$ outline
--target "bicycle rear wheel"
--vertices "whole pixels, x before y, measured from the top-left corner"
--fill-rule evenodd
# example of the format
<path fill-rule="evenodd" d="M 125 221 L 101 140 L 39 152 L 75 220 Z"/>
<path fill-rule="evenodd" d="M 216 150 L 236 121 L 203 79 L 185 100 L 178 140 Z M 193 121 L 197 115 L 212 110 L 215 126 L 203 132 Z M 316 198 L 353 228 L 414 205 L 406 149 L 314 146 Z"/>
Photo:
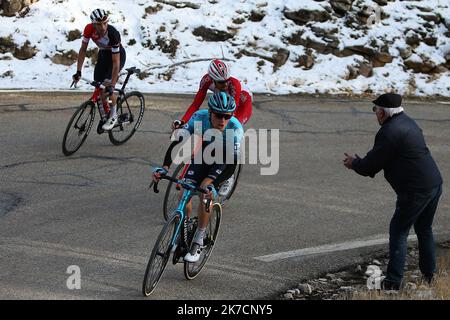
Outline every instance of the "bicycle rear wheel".
<path fill-rule="evenodd" d="M 191 280 L 197 277 L 204 267 L 210 256 L 214 247 L 218 234 L 221 220 L 222 210 L 220 203 L 214 203 L 212 209 L 210 219 L 206 231 L 204 242 L 204 247 L 201 254 L 199 261 L 194 263 L 184 262 L 184 274 L 187 280 Z"/>
<path fill-rule="evenodd" d="M 144 114 L 145 108 L 145 102 L 143 94 L 137 91 L 132 92 L 128 93 L 118 101 L 117 109 L 118 111 L 118 123 L 112 130 L 108 131 L 109 138 L 111 142 L 115 145 L 120 145 L 126 142 L 131 138 L 138 128 L 142 120 Z"/>
<path fill-rule="evenodd" d="M 155 245 L 153 249 L 146 269 L 144 278 L 142 291 L 144 296 L 149 296 L 153 292 L 162 276 L 168 261 L 171 251 L 171 245 L 179 219 L 179 215 L 172 215 L 170 219 L 167 221 L 159 235 Z"/>
<path fill-rule="evenodd" d="M 242 172 L 243 165 L 242 164 L 238 164 L 236 167 L 234 174 L 233 174 L 235 179 L 234 183 L 231 189 L 225 197 L 221 197 L 219 203 L 220 201 L 221 205 L 225 205 L 223 204 L 230 199 L 234 192 L 237 186 L 241 172 Z"/>
<path fill-rule="evenodd" d="M 174 212 L 174 211 L 178 206 L 179 199 L 178 198 L 180 189 L 176 186 L 177 185 L 170 180 L 166 190 L 163 205 L 163 212 L 164 218 L 167 222 L 170 213 Z M 184 175 L 184 167 L 187 165 L 181 162 L 177 167 L 172 175 L 173 178 L 181 179 L 181 175 Z"/>
<path fill-rule="evenodd" d="M 89 133 L 95 118 L 95 104 L 89 100 L 80 105 L 72 116 L 66 128 L 63 139 L 62 146 L 62 150 L 65 156 L 69 156 L 76 152 L 79 149 L 86 139 Z"/>

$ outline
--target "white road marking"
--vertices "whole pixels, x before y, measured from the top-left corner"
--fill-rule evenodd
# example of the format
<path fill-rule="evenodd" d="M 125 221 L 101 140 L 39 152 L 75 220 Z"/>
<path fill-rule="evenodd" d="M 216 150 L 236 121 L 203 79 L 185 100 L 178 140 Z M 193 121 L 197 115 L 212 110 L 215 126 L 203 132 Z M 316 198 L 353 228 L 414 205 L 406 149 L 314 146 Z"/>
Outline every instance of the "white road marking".
<path fill-rule="evenodd" d="M 271 262 L 290 258 L 328 253 L 353 249 L 367 247 L 389 243 L 389 239 L 386 235 L 382 235 L 383 237 L 379 238 L 362 240 L 358 240 L 339 243 L 319 246 L 283 252 L 267 255 L 256 257 L 254 259 L 265 262 Z M 417 237 L 415 235 L 411 235 L 408 237 L 408 241 L 416 241 Z"/>

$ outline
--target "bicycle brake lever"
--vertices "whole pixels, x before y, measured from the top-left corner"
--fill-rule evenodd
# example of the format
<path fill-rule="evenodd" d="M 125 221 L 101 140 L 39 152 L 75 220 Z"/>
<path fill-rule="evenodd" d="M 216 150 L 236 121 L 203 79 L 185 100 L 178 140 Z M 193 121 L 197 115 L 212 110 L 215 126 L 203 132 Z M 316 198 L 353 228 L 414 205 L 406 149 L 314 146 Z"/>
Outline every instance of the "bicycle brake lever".
<path fill-rule="evenodd" d="M 211 199 L 204 199 L 203 201 L 205 205 L 205 210 L 208 214 L 210 211 Z"/>
<path fill-rule="evenodd" d="M 153 180 L 153 189 L 154 193 L 159 193 L 158 186 L 158 182 L 155 183 Z"/>

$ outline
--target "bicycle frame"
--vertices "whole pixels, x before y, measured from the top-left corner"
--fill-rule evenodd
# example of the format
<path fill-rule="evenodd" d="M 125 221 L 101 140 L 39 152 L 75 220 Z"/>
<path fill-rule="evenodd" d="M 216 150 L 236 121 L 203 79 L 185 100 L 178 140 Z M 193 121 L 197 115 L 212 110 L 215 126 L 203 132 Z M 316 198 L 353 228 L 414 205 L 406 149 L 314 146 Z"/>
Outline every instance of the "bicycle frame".
<path fill-rule="evenodd" d="M 173 214 L 178 214 L 181 220 L 178 222 L 171 241 L 171 248 L 175 245 L 178 238 L 179 233 L 182 232 L 182 238 L 183 242 L 182 245 L 187 248 L 188 246 L 188 236 L 187 232 L 188 222 L 186 218 L 186 214 L 185 209 L 187 204 L 193 196 L 198 195 L 202 192 L 207 193 L 204 190 L 184 181 L 166 176 L 161 177 L 161 179 L 166 179 L 174 182 L 180 185 L 185 189 L 182 196 L 177 208 L 173 212 Z M 154 193 L 159 193 L 157 186 L 158 183 L 151 183 L 150 188 L 153 184 Z M 209 199 L 206 203 L 207 212 L 209 212 L 210 201 Z"/>
<path fill-rule="evenodd" d="M 98 82 L 97 81 L 97 85 L 95 85 L 96 82 L 89 81 L 88 79 L 82 78 L 84 80 L 95 86 L 95 89 L 90 99 L 93 103 L 97 104 L 98 108 L 100 108 L 99 100 L 101 100 L 101 95 L 105 87 L 102 83 Z M 115 89 L 119 94 L 118 100 L 119 98 L 123 96 L 124 98 L 125 94 L 125 88 L 130 78 L 133 73 L 128 72 L 124 72 L 120 74 L 119 73 L 119 77 L 123 75 L 127 75 L 120 89 Z M 109 110 L 105 110 L 105 114 L 109 112 Z M 128 104 L 126 100 L 124 101 L 126 102 L 129 109 Z"/>
<path fill-rule="evenodd" d="M 179 235 L 180 231 L 182 231 L 183 245 L 187 246 L 188 248 L 187 229 L 187 222 L 185 210 L 186 206 L 190 200 L 190 199 L 197 193 L 192 190 L 188 189 L 189 190 L 184 190 L 182 197 L 177 208 L 178 209 L 175 209 L 173 214 L 177 214 L 178 213 L 180 217 L 180 220 L 175 230 L 174 235 L 171 242 L 171 248 L 175 245 Z M 183 227 L 183 229 L 180 228 Z"/>

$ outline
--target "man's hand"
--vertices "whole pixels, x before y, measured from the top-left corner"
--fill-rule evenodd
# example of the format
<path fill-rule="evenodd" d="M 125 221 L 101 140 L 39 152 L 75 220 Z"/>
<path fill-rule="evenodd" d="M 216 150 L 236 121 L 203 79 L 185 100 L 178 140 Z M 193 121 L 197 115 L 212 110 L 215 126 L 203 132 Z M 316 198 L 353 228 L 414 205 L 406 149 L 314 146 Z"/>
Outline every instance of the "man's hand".
<path fill-rule="evenodd" d="M 81 71 L 77 71 L 72 77 L 73 81 L 74 82 L 76 83 L 80 80 L 81 76 Z"/>
<path fill-rule="evenodd" d="M 204 194 L 204 199 L 210 200 L 214 201 L 217 196 L 218 195 L 216 190 L 214 186 L 214 185 L 211 184 L 204 187 L 208 192 L 207 194 Z"/>
<path fill-rule="evenodd" d="M 161 178 L 161 176 L 166 175 L 168 172 L 168 167 L 166 166 L 162 167 L 155 167 L 152 171 L 153 175 L 152 176 L 154 182 L 159 182 L 159 181 Z"/>
<path fill-rule="evenodd" d="M 105 91 L 109 96 L 113 95 L 114 91 L 114 86 L 110 85 L 111 86 L 107 86 L 105 89 Z"/>
<path fill-rule="evenodd" d="M 361 158 L 356 154 L 353 156 L 350 155 L 346 153 L 344 153 L 344 154 L 346 158 L 343 160 L 344 166 L 348 168 L 349 169 L 353 169 L 352 164 L 353 160 Z"/>
<path fill-rule="evenodd" d="M 172 124 L 172 131 L 173 131 L 182 127 L 185 123 L 183 120 L 174 120 Z"/>

